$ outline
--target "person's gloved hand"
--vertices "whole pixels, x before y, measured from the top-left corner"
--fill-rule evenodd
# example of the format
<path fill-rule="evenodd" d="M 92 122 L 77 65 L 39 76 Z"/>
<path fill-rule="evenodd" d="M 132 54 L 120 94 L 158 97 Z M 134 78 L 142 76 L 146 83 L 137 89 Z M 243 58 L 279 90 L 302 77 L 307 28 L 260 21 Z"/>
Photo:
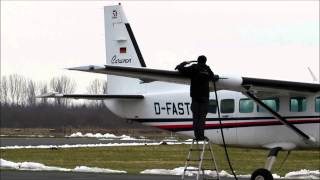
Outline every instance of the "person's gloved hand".
<path fill-rule="evenodd" d="M 175 70 L 179 69 L 180 67 L 184 67 L 186 65 L 190 63 L 186 61 L 185 61 L 181 63 L 175 67 Z"/>
<path fill-rule="evenodd" d="M 185 61 L 183 62 L 179 65 L 184 66 L 190 63 L 187 61 Z"/>

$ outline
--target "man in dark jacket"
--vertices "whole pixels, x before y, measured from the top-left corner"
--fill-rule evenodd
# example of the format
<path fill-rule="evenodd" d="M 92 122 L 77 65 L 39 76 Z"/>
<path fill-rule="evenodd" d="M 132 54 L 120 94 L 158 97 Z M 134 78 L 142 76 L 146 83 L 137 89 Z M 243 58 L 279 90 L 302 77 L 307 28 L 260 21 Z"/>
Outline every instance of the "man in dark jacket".
<path fill-rule="evenodd" d="M 191 62 L 183 62 L 176 67 L 179 72 L 187 76 L 191 79 L 190 94 L 192 100 L 191 109 L 193 113 L 193 125 L 194 133 L 196 140 L 205 140 L 204 132 L 205 126 L 205 121 L 208 110 L 209 96 L 209 82 L 214 79 L 214 74 L 211 70 L 209 66 L 206 65 L 206 57 L 202 55 L 197 58 L 197 64 L 193 64 L 190 66 L 186 66 Z"/>

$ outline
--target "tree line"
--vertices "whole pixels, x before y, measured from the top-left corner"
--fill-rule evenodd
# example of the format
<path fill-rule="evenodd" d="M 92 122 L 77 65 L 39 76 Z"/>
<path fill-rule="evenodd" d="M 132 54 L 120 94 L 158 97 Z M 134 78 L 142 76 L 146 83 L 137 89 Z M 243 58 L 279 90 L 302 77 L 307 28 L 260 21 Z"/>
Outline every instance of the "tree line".
<path fill-rule="evenodd" d="M 54 77 L 48 82 L 37 82 L 33 80 L 18 74 L 13 74 L 6 76 L 2 76 L 0 82 L 1 94 L 0 98 L 1 104 L 11 105 L 16 106 L 30 106 L 41 105 L 51 103 L 58 105 L 67 106 L 72 105 L 72 100 L 70 99 L 58 98 L 50 100 L 46 98 L 36 98 L 37 95 L 45 94 L 51 92 L 61 93 L 66 94 L 71 94 L 75 92 L 77 86 L 74 80 L 66 76 L 60 76 Z M 107 84 L 105 80 L 94 79 L 86 88 L 88 94 L 105 94 L 107 90 Z M 97 101 L 94 101 L 94 104 L 97 105 Z"/>
<path fill-rule="evenodd" d="M 1 94 L 0 98 L 1 102 L 1 127 L 23 128 L 40 127 L 48 128 L 71 127 L 86 127 L 125 128 L 140 127 L 142 126 L 136 123 L 128 123 L 124 120 L 112 114 L 105 106 L 102 100 L 97 100 L 83 101 L 83 103 L 74 103 L 74 101 L 70 99 L 62 98 L 49 99 L 45 98 L 37 98 L 38 95 L 54 92 L 66 94 L 71 94 L 75 92 L 77 86 L 74 80 L 66 76 L 60 76 L 54 77 L 48 82 L 37 82 L 18 74 L 14 74 L 6 76 L 2 76 L 0 83 Z M 107 88 L 107 84 L 105 80 L 94 79 L 86 88 L 88 94 L 106 94 Z"/>

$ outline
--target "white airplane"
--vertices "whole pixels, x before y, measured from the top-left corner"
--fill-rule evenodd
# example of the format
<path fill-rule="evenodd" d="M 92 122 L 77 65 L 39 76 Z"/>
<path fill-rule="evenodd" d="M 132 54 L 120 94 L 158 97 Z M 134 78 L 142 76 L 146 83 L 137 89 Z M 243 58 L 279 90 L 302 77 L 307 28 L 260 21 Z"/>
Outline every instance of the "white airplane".
<path fill-rule="evenodd" d="M 222 144 L 220 127 L 223 128 L 226 144 L 230 146 L 250 148 L 262 148 L 271 149 L 268 157 L 264 168 L 257 169 L 252 175 L 252 179 L 264 179 L 273 178 L 270 172 L 278 151 L 283 150 L 291 151 L 297 149 L 319 149 L 320 145 L 319 137 L 320 123 L 320 84 L 295 82 L 245 77 L 230 77 L 219 75 L 219 79 L 216 83 L 218 91 L 218 100 L 221 113 L 221 125 L 219 121 L 213 87 L 213 83 L 210 84 L 211 91 L 210 95 L 209 112 L 207 116 L 205 134 L 213 143 Z M 104 7 L 106 54 L 106 65 L 102 67 L 93 65 L 71 68 L 69 69 L 93 73 L 107 74 L 107 94 L 101 95 L 69 94 L 60 94 L 54 93 L 41 96 L 49 98 L 102 99 L 110 110 L 117 115 L 125 119 L 141 122 L 142 124 L 180 133 L 193 137 L 191 103 L 189 95 L 189 88 L 190 80 L 177 71 L 172 71 L 147 68 L 130 25 L 127 20 L 121 5 Z"/>

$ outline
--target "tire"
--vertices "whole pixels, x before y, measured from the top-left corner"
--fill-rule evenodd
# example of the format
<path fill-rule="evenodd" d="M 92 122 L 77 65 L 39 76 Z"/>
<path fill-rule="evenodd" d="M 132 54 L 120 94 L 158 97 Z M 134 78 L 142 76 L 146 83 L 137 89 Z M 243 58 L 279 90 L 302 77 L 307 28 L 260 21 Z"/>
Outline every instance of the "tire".
<path fill-rule="evenodd" d="M 256 170 L 252 173 L 251 178 L 251 180 L 274 180 L 272 175 L 270 171 L 266 169 L 261 168 Z"/>

